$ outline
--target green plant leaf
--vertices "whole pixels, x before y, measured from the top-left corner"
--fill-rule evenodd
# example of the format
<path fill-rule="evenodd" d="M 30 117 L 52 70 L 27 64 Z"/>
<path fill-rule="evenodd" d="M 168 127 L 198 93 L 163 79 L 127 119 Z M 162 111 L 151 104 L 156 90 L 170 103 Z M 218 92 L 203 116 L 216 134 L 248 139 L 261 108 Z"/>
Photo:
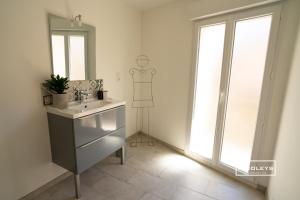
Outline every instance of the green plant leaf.
<path fill-rule="evenodd" d="M 50 91 L 52 91 L 58 94 L 62 94 L 69 88 L 68 84 L 69 80 L 68 77 L 61 77 L 58 75 L 51 74 L 49 80 L 45 80 L 45 83 L 43 85 Z"/>

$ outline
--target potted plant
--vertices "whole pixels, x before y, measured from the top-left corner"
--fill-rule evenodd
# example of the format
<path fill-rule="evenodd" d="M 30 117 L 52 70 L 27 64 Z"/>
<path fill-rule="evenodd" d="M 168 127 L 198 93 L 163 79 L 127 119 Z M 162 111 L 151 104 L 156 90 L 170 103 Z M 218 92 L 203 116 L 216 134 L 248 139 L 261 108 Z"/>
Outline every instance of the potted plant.
<path fill-rule="evenodd" d="M 68 77 L 65 78 L 58 75 L 56 75 L 56 76 L 52 74 L 51 77 L 51 79 L 45 81 L 44 85 L 52 95 L 53 97 L 53 106 L 60 108 L 64 108 L 67 106 L 68 100 L 68 94 L 64 91 L 67 90 L 69 88 L 68 83 L 69 82 Z"/>

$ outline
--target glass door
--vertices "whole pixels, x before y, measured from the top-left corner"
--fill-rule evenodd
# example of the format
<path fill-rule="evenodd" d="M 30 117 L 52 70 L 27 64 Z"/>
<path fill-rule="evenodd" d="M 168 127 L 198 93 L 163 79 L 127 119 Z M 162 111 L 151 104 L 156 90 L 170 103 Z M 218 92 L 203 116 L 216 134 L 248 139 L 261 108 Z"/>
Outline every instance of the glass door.
<path fill-rule="evenodd" d="M 235 22 L 234 38 L 233 43 L 233 50 L 231 60 L 229 85 L 227 93 L 228 95 L 226 106 L 225 120 L 222 146 L 221 151 L 221 162 L 225 164 L 238 169 L 247 173 L 252 155 L 252 149 L 254 140 L 257 121 L 259 110 L 259 106 L 263 81 L 270 31 L 272 19 L 272 15 L 268 15 L 266 16 L 261 16 Z"/>
<path fill-rule="evenodd" d="M 266 115 L 266 105 L 270 85 L 271 85 L 269 76 L 271 72 L 274 53 L 274 46 L 279 20 L 279 16 L 278 7 L 272 5 L 271 7 L 241 12 L 213 19 L 203 20 L 196 24 L 197 37 L 196 66 L 193 111 L 189 148 L 189 152 L 201 160 L 217 168 L 225 170 L 232 173 L 237 170 L 247 173 L 250 165 L 250 161 L 257 158 L 256 152 L 259 146 L 258 140 L 263 135 L 261 126 Z"/>
<path fill-rule="evenodd" d="M 221 77 L 223 53 L 225 30 L 226 25 L 223 23 L 204 26 L 199 28 L 199 41 L 197 65 L 197 76 L 195 96 L 194 116 L 192 126 L 192 131 L 190 143 L 190 150 L 207 159 L 212 159 L 213 153 L 213 147 L 215 135 L 219 96 L 219 92 Z"/>

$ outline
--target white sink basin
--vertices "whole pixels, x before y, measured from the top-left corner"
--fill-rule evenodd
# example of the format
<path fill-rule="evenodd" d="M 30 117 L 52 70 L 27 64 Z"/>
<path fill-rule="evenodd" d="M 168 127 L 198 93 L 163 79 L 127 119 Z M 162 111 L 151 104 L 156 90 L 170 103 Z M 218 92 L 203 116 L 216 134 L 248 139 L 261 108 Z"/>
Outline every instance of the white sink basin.
<path fill-rule="evenodd" d="M 50 113 L 73 119 L 78 118 L 89 115 L 99 112 L 116 107 L 121 106 L 126 104 L 126 102 L 122 101 L 110 100 L 106 101 L 100 100 L 92 100 L 88 102 L 82 103 L 81 104 L 76 102 L 70 103 L 68 107 L 64 109 L 60 109 L 52 106 L 47 106 L 47 112 Z"/>
<path fill-rule="evenodd" d="M 77 104 L 69 106 L 68 107 L 67 109 L 72 110 L 76 112 L 83 112 L 87 110 L 95 109 L 109 104 L 112 102 L 109 101 L 95 101 L 87 103 L 83 103 L 76 105 Z"/>

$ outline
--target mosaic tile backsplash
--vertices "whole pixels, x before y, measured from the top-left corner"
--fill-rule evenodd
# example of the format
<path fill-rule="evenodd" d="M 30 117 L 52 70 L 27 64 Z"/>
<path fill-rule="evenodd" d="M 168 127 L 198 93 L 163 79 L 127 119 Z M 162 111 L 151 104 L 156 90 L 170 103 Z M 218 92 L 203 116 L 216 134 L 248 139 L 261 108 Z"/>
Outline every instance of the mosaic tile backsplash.
<path fill-rule="evenodd" d="M 93 95 L 90 96 L 95 97 L 97 96 L 97 91 L 102 90 L 103 90 L 103 80 L 101 79 L 97 79 L 95 80 L 90 80 L 74 81 L 70 81 L 69 84 L 69 89 L 66 91 L 69 95 L 69 101 L 75 101 L 75 90 L 77 89 L 86 90 Z"/>

